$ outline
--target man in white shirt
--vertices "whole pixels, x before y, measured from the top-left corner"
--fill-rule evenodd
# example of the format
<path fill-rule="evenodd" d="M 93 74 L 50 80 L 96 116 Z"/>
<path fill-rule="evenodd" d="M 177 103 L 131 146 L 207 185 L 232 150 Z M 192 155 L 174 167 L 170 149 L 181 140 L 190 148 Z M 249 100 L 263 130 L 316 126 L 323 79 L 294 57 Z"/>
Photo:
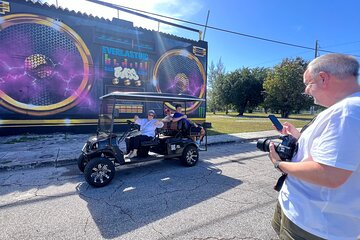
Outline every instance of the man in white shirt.
<path fill-rule="evenodd" d="M 301 133 L 291 124 L 285 122 L 282 134 L 289 134 L 298 139 L 298 150 L 291 162 L 282 162 L 274 148 L 274 143 L 270 144 L 269 158 L 277 169 L 289 175 L 279 193 L 278 204 L 272 224 L 281 239 L 356 239 L 360 234 L 360 87 L 357 79 L 359 68 L 359 63 L 355 58 L 341 54 L 327 54 L 313 60 L 308 66 L 304 74 L 303 80 L 306 87 L 305 92 L 313 97 L 315 103 L 328 108 L 316 117 L 315 121 Z"/>

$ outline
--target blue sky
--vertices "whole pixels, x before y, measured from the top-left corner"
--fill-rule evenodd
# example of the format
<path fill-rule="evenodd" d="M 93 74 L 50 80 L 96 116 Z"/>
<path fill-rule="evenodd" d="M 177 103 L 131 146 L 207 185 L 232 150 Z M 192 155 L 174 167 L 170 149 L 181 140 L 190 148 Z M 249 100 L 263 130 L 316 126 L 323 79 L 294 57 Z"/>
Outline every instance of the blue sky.
<path fill-rule="evenodd" d="M 359 13 L 360 1 L 354 0 L 303 0 L 299 1 L 291 0 L 225 0 L 221 1 L 209 0 L 104 0 L 105 1 L 142 10 L 198 23 L 205 24 L 208 11 L 210 11 L 208 25 L 214 27 L 236 32 L 307 47 L 314 48 L 316 39 L 318 41 L 320 50 L 324 50 L 351 54 L 360 59 L 360 38 L 359 27 L 360 17 Z M 310 61 L 314 56 L 314 50 L 298 48 L 264 41 L 210 29 L 206 29 L 205 40 L 209 45 L 208 63 L 214 62 L 215 64 L 221 59 L 227 71 L 231 71 L 243 67 L 272 67 L 285 58 L 294 58 L 298 56 Z M 117 11 L 86 2 L 86 0 L 58 0 L 60 6 L 109 18 L 117 17 Z M 160 24 L 160 31 L 196 40 L 198 39 L 198 34 Z M 120 12 L 120 17 L 134 22 L 136 26 L 152 29 L 158 29 L 158 23 L 136 18 Z M 203 27 L 176 22 L 203 31 Z M 56 0 L 42 0 L 51 4 L 55 4 Z M 326 53 L 320 51 L 321 56 Z"/>

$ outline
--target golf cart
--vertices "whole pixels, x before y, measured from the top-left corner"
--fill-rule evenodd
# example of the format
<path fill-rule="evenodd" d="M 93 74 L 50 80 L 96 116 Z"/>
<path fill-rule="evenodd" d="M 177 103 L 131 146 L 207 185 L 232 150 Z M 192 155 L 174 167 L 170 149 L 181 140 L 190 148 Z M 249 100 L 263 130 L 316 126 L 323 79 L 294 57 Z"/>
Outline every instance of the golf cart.
<path fill-rule="evenodd" d="M 204 148 L 200 149 L 193 139 L 197 137 L 199 133 L 192 133 L 191 129 L 186 129 L 178 124 L 169 122 L 162 128 L 157 129 L 155 137 L 148 141 L 141 142 L 141 147 L 138 151 L 138 157 L 134 159 L 125 159 L 124 156 L 128 151 L 129 144 L 129 138 L 139 133 L 139 126 L 127 119 L 127 129 L 120 135 L 114 133 L 114 122 L 118 122 L 117 118 L 127 110 L 123 111 L 124 103 L 134 102 L 143 106 L 149 102 L 158 104 L 163 112 L 165 105 L 169 106 L 169 103 L 183 103 L 185 107 L 187 103 L 193 102 L 193 103 L 205 101 L 205 99 L 195 97 L 187 95 L 180 95 L 156 93 L 136 92 L 113 92 L 100 97 L 101 103 L 97 131 L 96 135 L 90 137 L 82 148 L 82 152 L 78 159 L 78 166 L 80 171 L 84 172 L 85 178 L 88 183 L 95 187 L 102 187 L 108 184 L 113 178 L 115 174 L 115 166 L 122 165 L 134 162 L 145 161 L 160 159 L 180 158 L 182 162 L 185 166 L 193 166 L 197 163 L 199 156 L 199 150 L 207 150 L 207 139 L 206 128 L 211 127 L 211 123 L 202 123 L 205 130 L 204 143 Z"/>

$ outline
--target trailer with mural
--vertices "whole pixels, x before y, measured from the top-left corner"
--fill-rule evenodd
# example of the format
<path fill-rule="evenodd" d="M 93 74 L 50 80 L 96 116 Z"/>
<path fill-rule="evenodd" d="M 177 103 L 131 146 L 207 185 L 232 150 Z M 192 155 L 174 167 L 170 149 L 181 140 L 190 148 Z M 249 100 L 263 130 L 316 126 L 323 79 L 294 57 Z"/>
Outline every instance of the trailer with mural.
<path fill-rule="evenodd" d="M 84 132 L 95 131 L 97 122 L 100 96 L 116 91 L 125 92 L 146 92 L 184 94 L 206 99 L 207 42 L 201 40 L 197 41 L 155 31 L 134 27 L 132 22 L 115 18 L 109 20 L 44 4 L 21 0 L 0 1 L 0 135 L 4 135 L 31 132 L 44 132 L 49 133 L 59 131 Z M 120 126 L 121 120 L 132 118 L 136 114 L 141 115 L 151 108 L 161 115 L 163 106 L 144 102 L 124 102 L 116 106 L 121 118 L 117 120 Z M 206 102 L 200 101 L 186 105 L 187 116 L 199 122 L 205 121 L 206 113 Z M 170 108 L 175 108 L 169 103 Z"/>

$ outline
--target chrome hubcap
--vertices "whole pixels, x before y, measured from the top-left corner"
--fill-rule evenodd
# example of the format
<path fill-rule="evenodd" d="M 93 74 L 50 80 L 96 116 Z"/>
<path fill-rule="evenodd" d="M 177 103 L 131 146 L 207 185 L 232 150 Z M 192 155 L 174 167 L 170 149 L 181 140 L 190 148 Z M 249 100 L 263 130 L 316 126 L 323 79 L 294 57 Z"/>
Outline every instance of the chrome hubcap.
<path fill-rule="evenodd" d="M 197 155 L 196 151 L 192 150 L 188 151 L 186 155 L 186 159 L 188 163 L 192 163 L 196 162 L 196 160 L 198 155 Z"/>
<path fill-rule="evenodd" d="M 111 177 L 107 174 L 111 172 L 111 171 L 112 170 L 108 169 L 108 165 L 104 164 L 98 164 L 98 166 L 93 168 L 92 171 L 94 172 L 91 174 L 91 178 L 92 178 L 94 182 L 98 182 L 102 183 L 106 180 L 110 178 Z"/>

